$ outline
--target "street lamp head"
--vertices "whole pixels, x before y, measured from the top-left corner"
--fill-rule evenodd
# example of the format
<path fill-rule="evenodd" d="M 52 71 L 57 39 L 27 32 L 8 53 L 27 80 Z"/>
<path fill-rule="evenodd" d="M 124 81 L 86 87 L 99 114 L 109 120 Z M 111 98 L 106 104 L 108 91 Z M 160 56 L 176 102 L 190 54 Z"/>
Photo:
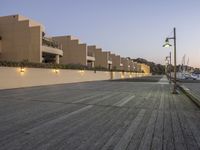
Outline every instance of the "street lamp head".
<path fill-rule="evenodd" d="M 165 44 L 164 43 L 163 47 L 167 47 L 165 48 L 170 47 L 173 45 L 169 44 L 169 39 L 167 38 L 166 37 Z"/>

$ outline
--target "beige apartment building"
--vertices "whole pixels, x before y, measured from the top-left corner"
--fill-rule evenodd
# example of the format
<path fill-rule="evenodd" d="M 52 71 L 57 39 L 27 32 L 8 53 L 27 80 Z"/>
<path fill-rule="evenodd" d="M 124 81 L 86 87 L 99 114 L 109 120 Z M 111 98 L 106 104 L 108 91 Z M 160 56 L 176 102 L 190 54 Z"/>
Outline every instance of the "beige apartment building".
<path fill-rule="evenodd" d="M 112 59 L 110 55 L 111 53 L 106 51 L 102 51 L 102 49 L 100 48 L 96 48 L 96 46 L 90 46 L 88 47 L 91 52 L 94 52 L 95 58 L 95 67 L 102 67 L 110 70 L 111 68 L 112 70 Z"/>
<path fill-rule="evenodd" d="M 17 14 L 17 15 L 6 16 L 0 17 L 0 60 L 5 61 L 14 61 L 18 62 L 21 61 L 26 60 L 30 62 L 35 62 L 39 63 L 43 62 L 54 63 L 59 63 L 59 58 L 63 56 L 62 45 L 56 42 L 51 38 L 45 36 L 45 30 L 43 25 L 33 20 L 29 19 L 28 18 Z"/>
<path fill-rule="evenodd" d="M 141 68 L 142 72 L 146 73 L 150 73 L 150 66 L 147 65 L 142 63 L 141 66 Z"/>
<path fill-rule="evenodd" d="M 130 58 L 122 58 L 118 55 L 112 54 L 107 51 L 102 51 L 102 49 L 95 46 L 88 46 L 84 43 L 80 43 L 78 39 L 71 36 L 58 36 L 52 37 L 46 36 L 45 30 L 44 26 L 40 23 L 26 17 L 19 15 L 12 15 L 0 17 L 0 61 L 14 61 L 18 62 L 26 60 L 30 62 L 43 63 L 79 64 L 91 67 L 102 67 L 110 70 L 113 69 L 127 71 L 134 71 L 141 72 L 150 73 L 150 67 L 144 64 L 137 63 L 133 62 Z"/>
<path fill-rule="evenodd" d="M 134 68 L 134 64 L 133 60 L 129 59 L 130 71 L 135 71 Z"/>
<path fill-rule="evenodd" d="M 138 72 L 139 68 L 138 63 L 133 61 L 133 72 Z"/>
<path fill-rule="evenodd" d="M 122 65 L 123 63 L 123 68 L 122 66 L 123 69 L 122 70 L 126 71 L 130 71 L 130 60 L 127 58 L 122 57 L 121 60 Z"/>
<path fill-rule="evenodd" d="M 63 64 L 79 64 L 91 67 L 94 67 L 95 57 L 94 52 L 93 52 L 90 50 L 88 50 L 87 45 L 82 43 L 80 43 L 78 39 L 71 36 L 55 36 L 57 37 L 53 37 L 53 41 L 54 40 L 62 44 L 62 48 L 64 53 L 63 57 L 60 59 L 60 63 Z"/>
<path fill-rule="evenodd" d="M 137 72 L 150 73 L 150 66 L 147 65 L 142 63 L 137 63 Z"/>
<path fill-rule="evenodd" d="M 122 69 L 123 65 L 121 62 L 121 57 L 118 55 L 112 54 L 111 52 L 110 56 L 112 60 L 112 65 L 113 69 L 120 70 Z"/>

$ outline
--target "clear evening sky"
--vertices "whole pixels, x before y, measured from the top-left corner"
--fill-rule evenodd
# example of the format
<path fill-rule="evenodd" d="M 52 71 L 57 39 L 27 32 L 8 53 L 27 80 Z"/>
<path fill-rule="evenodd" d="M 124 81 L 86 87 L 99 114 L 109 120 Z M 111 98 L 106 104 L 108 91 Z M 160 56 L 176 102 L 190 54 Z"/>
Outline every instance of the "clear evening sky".
<path fill-rule="evenodd" d="M 89 45 L 96 45 L 106 50 L 111 51 L 122 56 L 136 58 L 141 57 L 154 62 L 164 64 L 164 60 L 167 55 L 172 48 L 168 49 L 162 47 L 166 36 L 172 36 L 173 27 L 177 27 L 177 55 L 178 63 L 181 63 L 182 58 L 186 53 L 186 57 L 189 57 L 189 65 L 196 67 L 200 67 L 200 0 L 1 0 L 0 5 L 0 16 L 16 14 L 20 14 L 42 23 L 45 27 L 48 35 L 72 35 L 79 38 L 81 42 L 86 43 Z"/>

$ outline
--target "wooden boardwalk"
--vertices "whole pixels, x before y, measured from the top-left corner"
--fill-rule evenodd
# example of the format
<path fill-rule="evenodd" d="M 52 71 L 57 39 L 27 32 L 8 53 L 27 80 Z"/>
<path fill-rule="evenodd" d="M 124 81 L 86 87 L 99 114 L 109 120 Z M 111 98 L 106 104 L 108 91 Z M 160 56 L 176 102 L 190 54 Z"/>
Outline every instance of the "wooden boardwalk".
<path fill-rule="evenodd" d="M 153 82 L 132 82 L 106 81 L 68 84 L 7 90 L 0 90 L 0 150 L 64 150 L 142 150 L 146 150 L 150 149 L 155 150 L 200 150 L 200 109 L 182 93 L 173 96 L 170 92 L 170 85 L 164 82 L 156 82 L 155 77 Z"/>

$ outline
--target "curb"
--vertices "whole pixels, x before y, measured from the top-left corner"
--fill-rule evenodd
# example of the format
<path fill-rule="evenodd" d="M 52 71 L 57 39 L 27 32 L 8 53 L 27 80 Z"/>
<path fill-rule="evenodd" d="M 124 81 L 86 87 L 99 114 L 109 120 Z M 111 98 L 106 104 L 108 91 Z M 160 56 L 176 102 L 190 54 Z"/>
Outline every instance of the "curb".
<path fill-rule="evenodd" d="M 191 100 L 200 108 L 200 100 L 193 94 L 192 94 L 191 90 L 182 85 L 178 85 L 179 89 Z"/>

